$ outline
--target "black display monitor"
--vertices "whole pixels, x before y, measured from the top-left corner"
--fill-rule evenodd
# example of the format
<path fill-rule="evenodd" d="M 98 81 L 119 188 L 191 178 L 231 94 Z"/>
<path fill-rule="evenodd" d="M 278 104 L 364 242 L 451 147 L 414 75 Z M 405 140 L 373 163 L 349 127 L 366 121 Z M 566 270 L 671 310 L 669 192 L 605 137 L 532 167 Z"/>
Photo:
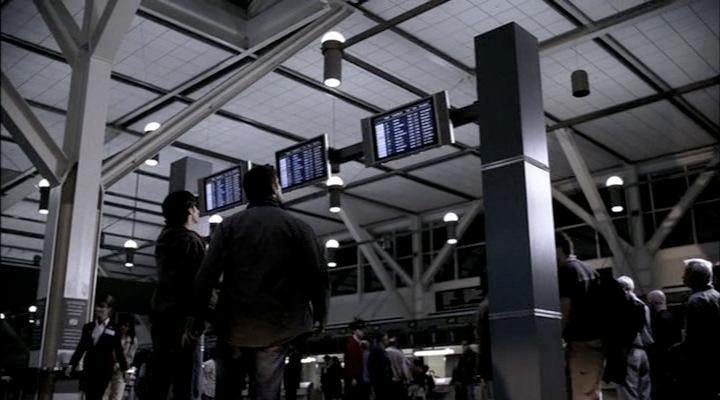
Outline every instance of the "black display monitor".
<path fill-rule="evenodd" d="M 244 163 L 225 170 L 224 170 L 201 179 L 199 183 L 200 189 L 200 209 L 202 214 L 205 215 L 240 206 L 246 201 L 242 186 L 242 180 L 249 167 L 248 163 Z"/>
<path fill-rule="evenodd" d="M 328 144 L 326 135 L 322 135 L 276 152 L 276 166 L 280 184 L 283 191 L 288 191 L 319 182 L 327 180 L 330 175 L 330 164 L 328 158 Z"/>
<path fill-rule="evenodd" d="M 446 144 L 454 143 L 453 129 L 449 117 L 447 92 L 441 92 L 431 96 L 362 120 L 364 159 L 366 165 L 371 166 Z"/>

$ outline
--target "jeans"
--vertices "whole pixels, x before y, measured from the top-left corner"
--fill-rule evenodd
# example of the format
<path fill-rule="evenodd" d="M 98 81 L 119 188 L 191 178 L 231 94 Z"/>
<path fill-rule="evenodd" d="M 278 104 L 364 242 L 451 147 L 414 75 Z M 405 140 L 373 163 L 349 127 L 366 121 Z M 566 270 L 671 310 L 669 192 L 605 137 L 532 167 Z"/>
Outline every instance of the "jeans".
<path fill-rule="evenodd" d="M 225 345 L 219 345 L 218 352 L 219 356 L 216 360 L 217 374 L 216 379 L 216 400 L 241 400 L 243 391 L 246 385 L 246 377 L 249 377 L 250 385 L 249 390 L 250 400 L 280 400 L 281 384 L 283 380 L 283 373 L 285 357 L 287 352 L 287 346 L 283 345 L 260 348 L 250 348 Z"/>

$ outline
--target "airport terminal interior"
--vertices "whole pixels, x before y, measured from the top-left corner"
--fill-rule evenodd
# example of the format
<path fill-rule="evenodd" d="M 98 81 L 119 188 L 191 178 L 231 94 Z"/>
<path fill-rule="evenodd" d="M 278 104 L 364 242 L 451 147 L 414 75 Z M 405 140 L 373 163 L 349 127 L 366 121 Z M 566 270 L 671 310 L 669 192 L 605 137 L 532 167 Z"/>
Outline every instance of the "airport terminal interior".
<path fill-rule="evenodd" d="M 560 238 L 603 279 L 630 277 L 636 298 L 651 306 L 651 291 L 661 290 L 679 331 L 685 327 L 685 306 L 694 291 L 683 277 L 693 258 L 717 274 L 720 261 L 720 1 L 711 0 L 2 0 L 0 42 L 2 71 L 0 321 L 2 329 L 1 399 L 81 399 L 78 376 L 63 374 L 100 297 L 113 296 L 113 321 L 131 321 L 138 348 L 119 398 L 155 400 L 145 392 L 153 352 L 151 302 L 159 278 L 155 242 L 165 226 L 162 205 L 168 193 L 184 189 L 197 196 L 200 217 L 193 229 L 212 247 L 211 233 L 226 219 L 248 207 L 242 177 L 256 165 L 275 166 L 285 211 L 312 227 L 327 264 L 330 297 L 326 324 L 299 344 L 300 372 L 295 399 L 336 399 L 355 381 L 337 379 L 337 397 L 328 391 L 331 371 L 347 369 L 346 347 L 358 328 L 370 347 L 385 333 L 402 353 L 410 371 L 400 399 L 566 400 L 575 391 L 563 348 L 556 242 Z M 197 342 L 203 369 L 221 348 L 211 324 Z M 620 398 L 622 384 L 602 381 L 598 388 L 607 400 Z M 488 368 L 467 361 L 470 354 L 493 358 Z M 369 383 L 365 396 L 345 399 L 384 399 Z M 686 392 L 667 398 L 655 388 L 652 399 L 692 399 Z"/>

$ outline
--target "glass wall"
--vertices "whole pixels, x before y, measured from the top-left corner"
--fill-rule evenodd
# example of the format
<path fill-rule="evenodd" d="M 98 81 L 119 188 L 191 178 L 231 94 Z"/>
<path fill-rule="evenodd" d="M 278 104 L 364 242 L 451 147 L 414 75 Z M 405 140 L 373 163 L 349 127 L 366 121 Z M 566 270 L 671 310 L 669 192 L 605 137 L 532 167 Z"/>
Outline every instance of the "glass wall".
<path fill-rule="evenodd" d="M 702 166 L 692 168 L 686 168 L 669 173 L 643 175 L 639 184 L 646 240 L 650 238 L 665 217 L 684 194 L 695 179 L 702 171 Z M 674 230 L 660 247 L 665 248 L 716 241 L 720 241 L 720 180 L 715 176 Z M 441 282 L 479 276 L 486 263 L 484 228 L 484 215 L 478 215 L 455 247 L 452 255 L 435 276 L 434 281 Z M 383 289 L 381 284 L 354 242 L 344 242 L 338 254 L 338 267 L 331 269 L 332 295 L 379 291 Z M 573 239 L 577 256 L 582 259 L 591 259 L 611 256 L 610 250 L 602 236 L 559 203 L 553 201 L 555 226 L 557 230 L 565 232 Z M 391 255 L 411 277 L 413 264 L 412 233 L 406 230 L 388 233 L 378 238 L 377 242 Z M 422 231 L 422 249 L 423 271 L 428 268 L 446 241 L 447 233 L 443 222 L 439 220 L 424 224 Z M 627 212 L 611 215 L 619 235 L 631 242 Z M 570 198 L 589 211 L 590 207 L 581 192 L 568 194 Z M 600 194 L 609 210 L 609 195 L 605 188 L 600 188 Z M 395 277 L 397 286 L 401 288 L 405 284 L 384 264 L 390 275 Z"/>

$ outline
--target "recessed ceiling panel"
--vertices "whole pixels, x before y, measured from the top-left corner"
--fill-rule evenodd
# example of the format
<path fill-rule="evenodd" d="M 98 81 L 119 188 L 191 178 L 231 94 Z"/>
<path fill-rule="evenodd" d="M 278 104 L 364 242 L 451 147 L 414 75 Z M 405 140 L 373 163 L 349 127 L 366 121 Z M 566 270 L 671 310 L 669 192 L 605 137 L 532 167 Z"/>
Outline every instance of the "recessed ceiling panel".
<path fill-rule="evenodd" d="M 665 154 L 679 152 L 685 150 L 710 144 L 714 141 L 711 137 L 667 101 L 662 101 L 645 106 L 579 125 L 578 129 L 612 148 L 629 159 L 636 161 Z"/>
<path fill-rule="evenodd" d="M 358 187 L 346 190 L 349 192 L 416 212 L 421 212 L 425 210 L 441 207 L 445 205 L 457 203 L 463 201 L 464 199 L 437 189 L 429 187 L 405 178 L 394 176 L 382 180 Z"/>
<path fill-rule="evenodd" d="M 541 58 L 543 101 L 545 110 L 562 119 L 574 117 L 655 93 L 654 90 L 618 61 L 608 52 L 592 41 L 588 41 L 572 48 L 546 53 Z M 582 69 L 587 71 L 590 84 L 590 93 L 587 97 L 577 98 L 572 96 L 571 75 L 575 69 Z"/>
<path fill-rule="evenodd" d="M 361 140 L 360 127 L 360 120 L 371 114 L 334 97 L 275 74 L 271 74 L 263 78 L 226 105 L 224 109 L 306 138 L 311 138 L 327 132 L 330 146 L 337 148 L 357 143 Z"/>
<path fill-rule="evenodd" d="M 675 7 L 670 11 L 641 20 L 633 25 L 614 30 L 611 35 L 672 87 L 676 87 L 716 76 L 720 70 L 720 43 L 718 39 L 720 20 L 720 4 L 715 0 L 703 0 L 681 7 Z"/>
<path fill-rule="evenodd" d="M 719 125 L 720 121 L 720 107 L 717 105 L 720 104 L 720 86 L 714 86 L 710 88 L 689 93 L 683 96 L 687 100 L 694 106 L 714 122 Z"/>
<path fill-rule="evenodd" d="M 187 81 L 231 56 L 230 53 L 136 15 L 128 32 L 124 37 L 116 56 L 113 70 L 166 89 L 171 89 Z"/>
<path fill-rule="evenodd" d="M 428 180 L 463 192 L 471 196 L 478 198 L 482 195 L 482 163 L 480 158 L 474 155 L 465 155 L 465 156 L 444 162 L 428 167 L 412 171 L 411 175 L 417 176 Z"/>
<path fill-rule="evenodd" d="M 482 2 L 450 1 L 405 22 L 398 26 L 403 29 L 436 47 L 445 51 L 455 58 L 470 66 L 475 66 L 474 37 L 511 22 L 515 22 L 536 37 L 539 42 L 575 28 L 573 24 L 541 0 L 531 0 L 520 2 L 513 2 L 505 0 L 491 0 Z"/>

